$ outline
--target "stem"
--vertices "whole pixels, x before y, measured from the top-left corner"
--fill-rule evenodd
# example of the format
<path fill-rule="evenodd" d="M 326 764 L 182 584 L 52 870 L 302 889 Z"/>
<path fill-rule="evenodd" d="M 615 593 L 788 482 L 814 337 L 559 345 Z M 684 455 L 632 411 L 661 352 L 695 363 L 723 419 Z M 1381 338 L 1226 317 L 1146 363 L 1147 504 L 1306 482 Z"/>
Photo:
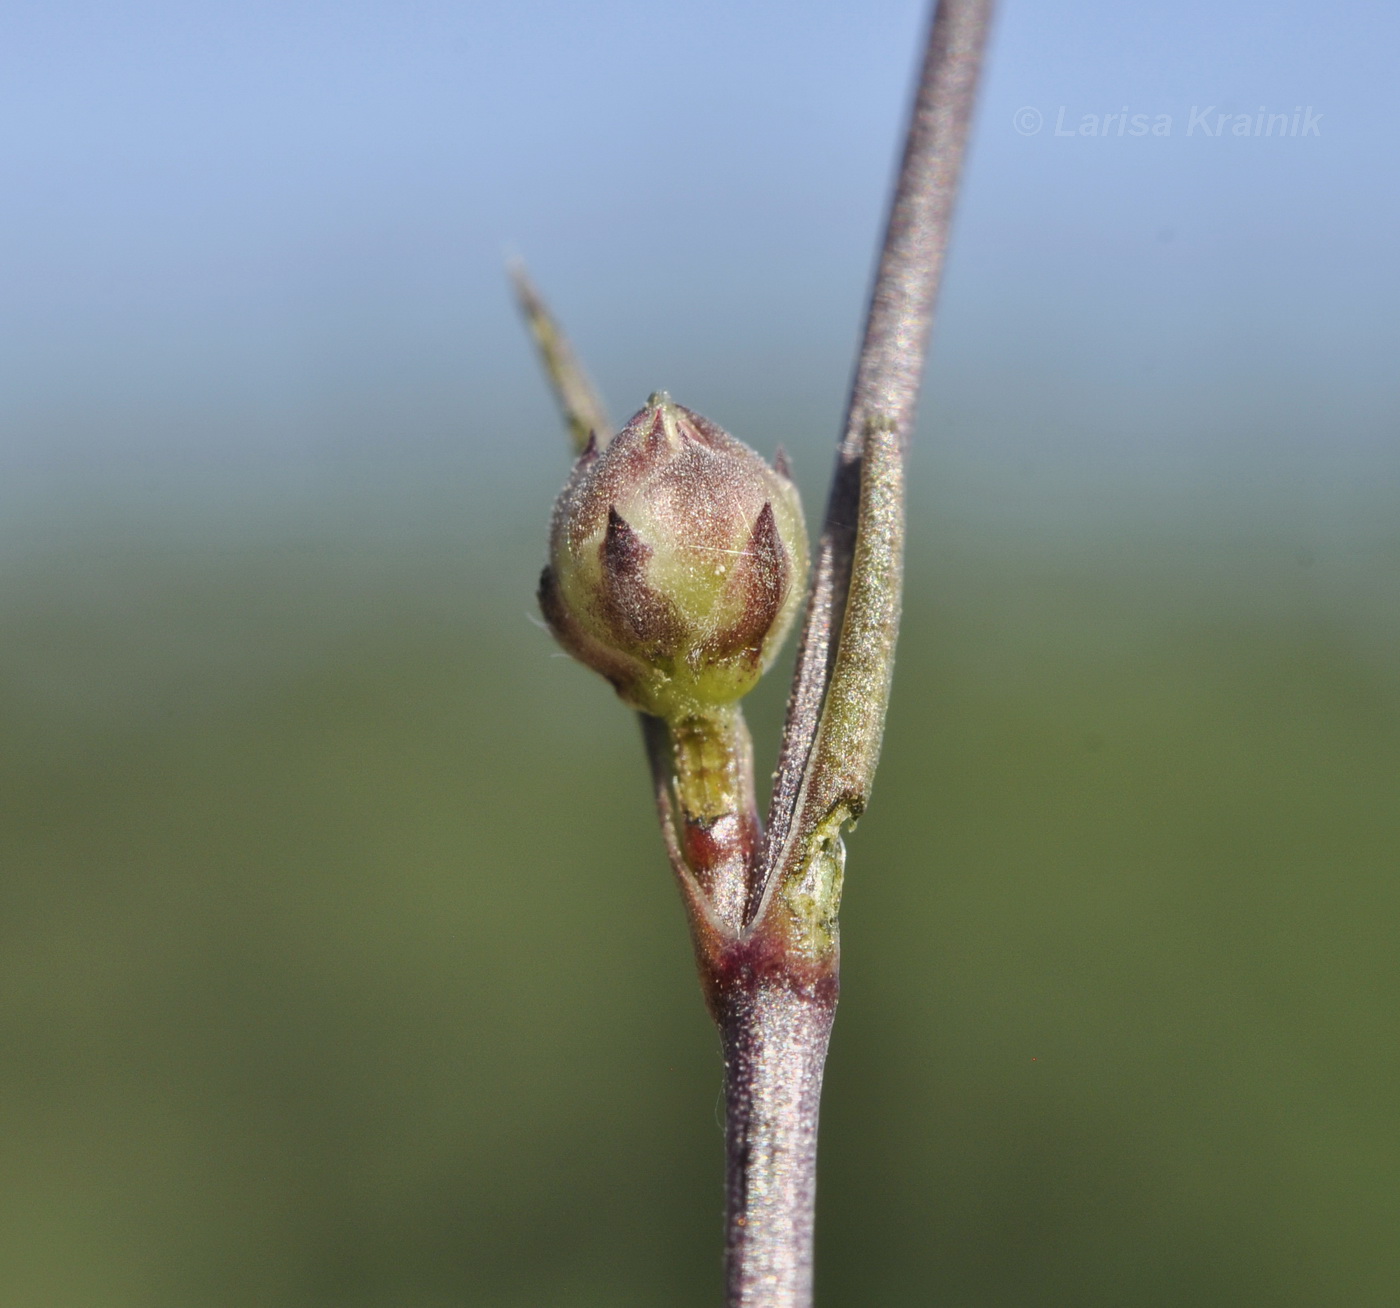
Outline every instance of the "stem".
<path fill-rule="evenodd" d="M 822 1075 L 838 992 L 839 934 L 837 919 L 844 869 L 842 829 L 864 811 L 878 758 L 899 621 L 904 521 L 904 469 L 993 0 L 939 0 L 929 32 L 809 592 L 765 835 L 754 805 L 751 746 L 738 709 L 670 722 L 640 714 L 667 854 L 689 917 L 702 986 L 721 1036 L 727 1076 L 726 1280 L 728 1308 L 810 1308 L 812 1292 L 817 1132 Z M 607 421 L 596 393 L 526 276 L 517 270 L 516 289 L 578 449 L 594 434 L 605 444 Z"/>
<path fill-rule="evenodd" d="M 762 834 L 755 796 L 751 739 L 739 705 L 720 706 L 707 712 L 684 718 L 668 725 L 682 855 L 717 917 L 735 934 L 739 931 L 750 890 L 751 871 Z"/>
<path fill-rule="evenodd" d="M 878 756 L 898 625 L 903 526 L 903 456 L 909 442 L 993 0 L 940 0 L 931 23 L 820 541 L 770 808 L 770 826 L 754 883 L 753 918 L 710 982 L 709 997 L 725 1053 L 727 1118 L 727 1291 L 729 1308 L 810 1308 L 817 1130 L 822 1074 L 838 990 L 839 936 L 836 921 L 844 862 L 840 828 L 864 809 Z"/>
<path fill-rule="evenodd" d="M 858 520 L 863 448 L 872 427 L 893 431 L 900 456 L 909 445 L 984 49 L 993 10 L 992 0 L 940 0 L 931 24 L 873 288 L 811 584 L 769 816 L 769 848 L 775 852 L 788 840 L 844 619 Z"/>
<path fill-rule="evenodd" d="M 818 1115 L 823 1070 L 837 997 L 834 971 L 813 987 L 794 987 L 790 978 L 776 975 L 755 979 L 750 968 L 741 966 L 735 981 L 712 996 L 712 1005 L 721 1034 L 726 1076 L 726 1280 L 728 1308 L 804 1308 L 811 1303 Z"/>

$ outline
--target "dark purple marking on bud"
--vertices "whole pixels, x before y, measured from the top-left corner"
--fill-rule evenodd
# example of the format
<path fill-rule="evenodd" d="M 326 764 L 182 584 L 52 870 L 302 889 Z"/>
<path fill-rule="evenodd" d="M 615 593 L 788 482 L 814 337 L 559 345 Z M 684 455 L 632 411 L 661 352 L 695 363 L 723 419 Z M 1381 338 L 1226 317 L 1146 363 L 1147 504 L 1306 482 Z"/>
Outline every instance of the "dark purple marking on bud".
<path fill-rule="evenodd" d="M 748 652 L 756 661 L 761 655 L 764 639 L 776 620 L 784 600 L 789 570 L 771 502 L 765 502 L 726 588 L 726 594 L 743 605 L 740 616 L 724 630 L 717 632 L 714 641 L 715 652 L 722 656 Z"/>
<path fill-rule="evenodd" d="M 609 507 L 607 530 L 600 548 L 603 586 L 602 602 L 610 623 L 619 624 L 636 640 L 661 652 L 671 652 L 680 637 L 680 625 L 672 603 L 647 583 L 644 570 L 654 551 L 621 516 L 613 505 Z"/>
<path fill-rule="evenodd" d="M 579 455 L 577 461 L 577 465 L 586 465 L 590 463 L 596 458 L 599 451 L 598 438 L 596 430 L 590 429 L 587 441 Z"/>
<path fill-rule="evenodd" d="M 787 453 L 781 445 L 776 450 L 772 463 L 773 470 L 789 481 L 792 480 L 790 463 Z"/>
<path fill-rule="evenodd" d="M 623 692 L 637 680 L 641 668 L 634 660 L 603 644 L 587 633 L 575 619 L 560 597 L 557 579 L 552 566 L 546 566 L 541 574 L 537 595 L 542 613 L 552 633 L 562 646 L 575 657 L 603 675 L 619 692 Z"/>
<path fill-rule="evenodd" d="M 603 545 L 605 567 L 614 570 L 633 570 L 644 566 L 653 552 L 621 516 L 614 505 L 609 507 L 607 531 Z"/>

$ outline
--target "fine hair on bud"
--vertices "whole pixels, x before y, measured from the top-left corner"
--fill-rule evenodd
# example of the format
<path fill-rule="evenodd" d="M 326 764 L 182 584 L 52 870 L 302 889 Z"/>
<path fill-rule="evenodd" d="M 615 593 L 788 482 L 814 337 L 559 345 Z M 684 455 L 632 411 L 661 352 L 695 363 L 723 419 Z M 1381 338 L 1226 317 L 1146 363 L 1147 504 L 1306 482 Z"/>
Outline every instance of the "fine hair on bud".
<path fill-rule="evenodd" d="M 802 600 L 808 564 L 807 539 L 799 496 L 783 459 L 772 465 L 717 425 L 658 392 L 606 446 L 590 438 L 554 507 L 548 558 L 538 593 L 544 617 L 563 648 L 607 678 L 626 702 L 641 711 L 674 721 L 733 702 L 750 690 L 776 654 Z"/>

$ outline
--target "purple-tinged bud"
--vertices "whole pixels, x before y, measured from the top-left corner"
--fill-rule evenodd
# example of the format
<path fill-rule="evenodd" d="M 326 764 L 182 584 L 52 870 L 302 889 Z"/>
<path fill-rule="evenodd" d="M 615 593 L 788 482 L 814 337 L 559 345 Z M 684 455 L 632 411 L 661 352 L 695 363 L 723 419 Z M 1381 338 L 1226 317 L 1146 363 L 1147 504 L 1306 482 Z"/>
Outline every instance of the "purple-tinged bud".
<path fill-rule="evenodd" d="M 799 496 L 784 464 L 771 468 L 757 454 L 713 423 L 660 394 L 651 396 L 646 406 L 602 450 L 591 440 L 554 507 L 549 556 L 540 584 L 540 606 L 556 638 L 570 653 L 606 677 L 626 702 L 645 712 L 675 721 L 734 701 L 751 689 L 777 652 L 800 603 L 807 571 L 807 542 Z"/>

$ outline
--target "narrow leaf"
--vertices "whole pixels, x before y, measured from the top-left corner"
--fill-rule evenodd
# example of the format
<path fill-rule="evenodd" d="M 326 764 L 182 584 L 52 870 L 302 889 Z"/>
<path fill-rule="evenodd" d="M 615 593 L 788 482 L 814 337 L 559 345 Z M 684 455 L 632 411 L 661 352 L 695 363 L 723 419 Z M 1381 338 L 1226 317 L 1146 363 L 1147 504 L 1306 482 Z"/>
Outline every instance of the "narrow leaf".
<path fill-rule="evenodd" d="M 538 348 L 540 359 L 560 407 L 575 453 L 584 452 L 592 436 L 600 448 L 611 438 L 612 430 L 601 398 L 574 352 L 567 337 L 538 292 L 521 261 L 511 261 L 508 269 L 518 303 Z"/>

